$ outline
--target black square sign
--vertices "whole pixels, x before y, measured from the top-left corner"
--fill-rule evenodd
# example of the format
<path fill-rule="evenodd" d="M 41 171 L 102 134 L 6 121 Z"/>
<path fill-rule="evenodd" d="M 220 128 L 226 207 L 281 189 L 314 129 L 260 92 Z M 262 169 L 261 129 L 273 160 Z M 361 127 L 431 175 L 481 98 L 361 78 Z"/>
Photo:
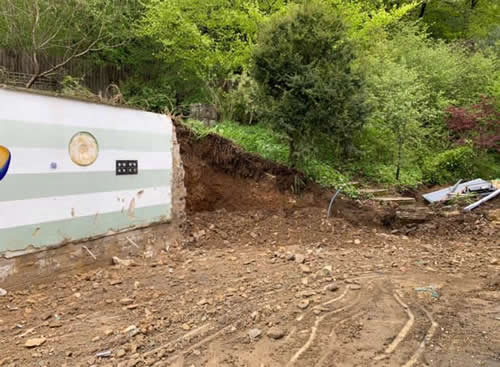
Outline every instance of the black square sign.
<path fill-rule="evenodd" d="M 137 175 L 138 173 L 138 161 L 136 160 L 117 160 L 116 163 L 116 175 Z"/>

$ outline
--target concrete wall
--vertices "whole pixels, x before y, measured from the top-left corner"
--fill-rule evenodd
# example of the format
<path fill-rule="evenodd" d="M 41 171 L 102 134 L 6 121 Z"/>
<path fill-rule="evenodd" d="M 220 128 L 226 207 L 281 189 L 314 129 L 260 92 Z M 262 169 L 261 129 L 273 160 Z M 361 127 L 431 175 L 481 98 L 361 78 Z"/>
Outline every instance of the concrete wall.
<path fill-rule="evenodd" d="M 4 178 L 0 180 L 0 256 L 5 258 L 80 240 L 100 237 L 125 230 L 148 226 L 153 223 L 168 222 L 183 209 L 182 172 L 172 122 L 166 116 L 131 109 L 0 88 L 0 144 L 10 152 L 10 165 Z M 95 138 L 98 148 L 97 160 L 87 166 L 76 164 L 70 155 L 70 143 L 75 135 L 82 132 L 90 134 Z M 116 175 L 116 160 L 136 160 L 138 164 L 138 174 Z"/>

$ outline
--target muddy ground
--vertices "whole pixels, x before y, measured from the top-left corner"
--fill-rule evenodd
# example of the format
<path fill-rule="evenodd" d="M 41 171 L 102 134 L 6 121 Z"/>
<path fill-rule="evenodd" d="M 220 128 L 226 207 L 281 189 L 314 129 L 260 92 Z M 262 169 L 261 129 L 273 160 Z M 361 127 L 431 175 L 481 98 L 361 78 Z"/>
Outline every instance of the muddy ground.
<path fill-rule="evenodd" d="M 34 283 L 23 288 L 8 289 L 8 294 L 0 298 L 0 366 L 158 366 L 262 366 L 452 366 L 500 366 L 500 231 L 486 213 L 500 206 L 497 201 L 470 215 L 448 215 L 438 209 L 416 223 L 399 223 L 395 215 L 399 208 L 381 206 L 369 201 L 338 200 L 332 218 L 327 218 L 328 193 L 310 186 L 299 198 L 285 191 L 294 173 L 242 153 L 215 138 L 194 141 L 185 130 L 179 132 L 186 172 L 188 219 L 184 227 L 185 239 L 166 248 L 155 259 L 133 258 L 129 262 L 68 274 L 57 274 L 51 282 Z"/>

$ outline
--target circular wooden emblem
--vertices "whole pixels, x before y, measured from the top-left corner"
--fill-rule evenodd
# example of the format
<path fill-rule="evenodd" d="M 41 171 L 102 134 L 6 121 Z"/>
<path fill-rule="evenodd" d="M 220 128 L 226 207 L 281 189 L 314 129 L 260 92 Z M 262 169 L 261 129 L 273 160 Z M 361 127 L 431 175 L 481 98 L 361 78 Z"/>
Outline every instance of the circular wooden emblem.
<path fill-rule="evenodd" d="M 71 158 L 74 163 L 80 166 L 88 166 L 92 164 L 96 161 L 98 157 L 99 149 L 97 142 L 94 136 L 87 132 L 79 132 L 73 136 L 70 142 L 69 147 L 69 153 Z"/>

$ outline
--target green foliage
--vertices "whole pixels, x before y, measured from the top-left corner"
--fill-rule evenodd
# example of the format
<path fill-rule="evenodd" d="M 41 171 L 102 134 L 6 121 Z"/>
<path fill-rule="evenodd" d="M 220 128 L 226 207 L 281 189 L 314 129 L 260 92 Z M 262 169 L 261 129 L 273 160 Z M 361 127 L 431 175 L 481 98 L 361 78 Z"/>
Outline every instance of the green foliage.
<path fill-rule="evenodd" d="M 176 0 L 166 1 L 152 0 L 148 6 L 141 24 L 139 35 L 153 40 L 159 44 L 157 56 L 171 71 L 175 72 L 179 81 L 185 83 L 196 83 L 198 88 L 206 88 L 211 82 L 215 85 L 233 72 L 244 69 L 251 55 L 251 44 L 262 16 L 257 6 L 252 1 L 208 0 L 201 2 L 197 0 Z"/>
<path fill-rule="evenodd" d="M 211 88 L 212 98 L 222 120 L 228 120 L 250 125 L 256 123 L 261 118 L 264 111 L 263 105 L 266 103 L 260 89 L 254 79 L 245 72 L 239 75 L 233 75 L 226 80 L 227 88 L 223 88 L 219 89 L 215 88 Z"/>
<path fill-rule="evenodd" d="M 489 33 L 499 24 L 500 4 L 498 1 L 483 0 L 465 0 L 443 1 L 431 1 L 427 0 L 425 11 L 422 18 L 429 26 L 431 33 L 435 37 L 452 40 L 463 38 L 474 39 L 476 40 L 488 37 Z"/>
<path fill-rule="evenodd" d="M 171 108 L 175 105 L 175 93 L 172 89 L 169 84 L 145 86 L 144 87 L 142 79 L 129 79 L 122 87 L 125 99 L 129 105 L 150 111 L 162 113 Z"/>
<path fill-rule="evenodd" d="M 426 182 L 434 184 L 444 184 L 457 181 L 461 179 L 467 180 L 475 178 L 476 170 L 475 165 L 476 155 L 473 149 L 469 146 L 465 146 L 445 151 L 437 155 L 426 160 L 423 169 L 424 178 Z"/>
<path fill-rule="evenodd" d="M 358 66 L 366 73 L 368 97 L 372 112 L 358 142 L 360 149 L 360 160 L 370 162 L 369 164 L 358 164 L 365 176 L 372 180 L 391 183 L 391 179 L 387 173 L 390 167 L 397 171 L 397 166 L 401 167 L 406 184 L 433 180 L 431 173 L 422 177 L 420 168 L 425 160 L 450 148 L 449 132 L 444 119 L 446 107 L 455 104 L 469 105 L 478 101 L 481 94 L 491 93 L 495 88 L 495 82 L 498 74 L 498 62 L 490 55 L 479 52 L 474 53 L 443 42 L 432 40 L 415 24 L 407 23 L 393 28 L 390 37 L 378 40 L 360 57 Z M 463 174 L 458 166 L 458 175 Z M 401 148 L 401 161 L 399 157 L 399 148 Z"/>
<path fill-rule="evenodd" d="M 343 24 L 339 16 L 319 2 L 313 1 L 301 6 L 290 6 L 286 12 L 275 15 L 264 28 L 260 35 L 254 58 L 254 75 L 270 102 L 270 122 L 278 129 L 288 136 L 291 151 L 290 160 L 292 166 L 296 164 L 304 145 L 308 144 L 322 131 L 335 138 L 337 143 L 347 150 L 351 148 L 353 135 L 359 131 L 364 121 L 364 108 L 361 79 L 351 70 L 351 64 L 354 58 L 353 47 L 346 38 Z"/>
<path fill-rule="evenodd" d="M 83 78 L 77 78 L 70 76 L 65 76 L 61 82 L 61 92 L 63 95 L 75 97 L 87 98 L 91 98 L 91 99 L 96 97 L 89 89 L 82 85 L 83 81 Z"/>

